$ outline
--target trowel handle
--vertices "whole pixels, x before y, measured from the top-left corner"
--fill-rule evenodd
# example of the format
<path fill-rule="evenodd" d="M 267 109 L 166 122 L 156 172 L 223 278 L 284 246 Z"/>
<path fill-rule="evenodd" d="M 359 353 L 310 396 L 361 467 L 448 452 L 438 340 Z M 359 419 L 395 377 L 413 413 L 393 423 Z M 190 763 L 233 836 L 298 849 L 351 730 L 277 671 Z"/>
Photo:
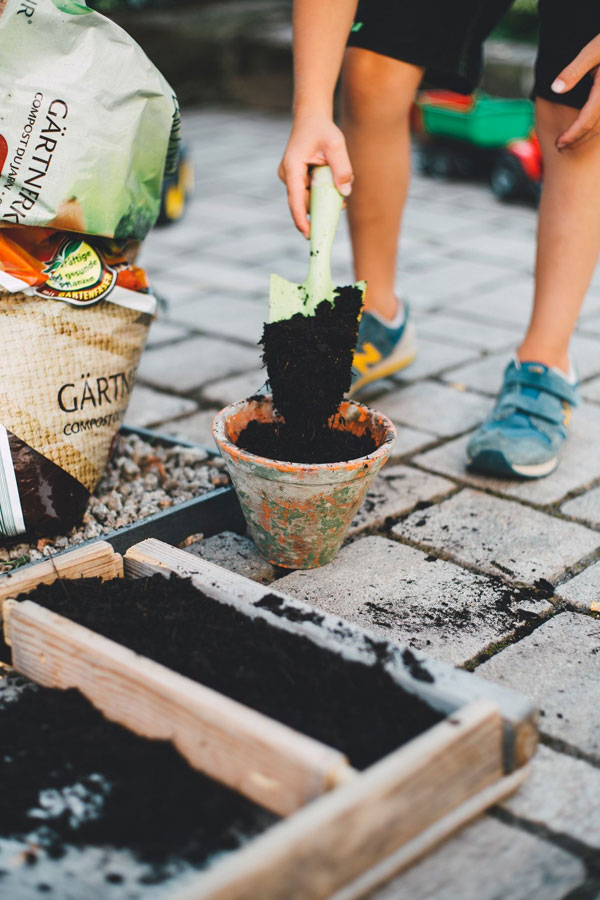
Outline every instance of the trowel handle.
<path fill-rule="evenodd" d="M 331 169 L 327 166 L 314 167 L 311 176 L 311 192 L 310 213 L 311 223 L 310 246 L 310 263 L 307 281 L 310 293 L 316 296 L 325 297 L 333 288 L 331 273 L 331 252 L 344 199 L 335 186 Z"/>

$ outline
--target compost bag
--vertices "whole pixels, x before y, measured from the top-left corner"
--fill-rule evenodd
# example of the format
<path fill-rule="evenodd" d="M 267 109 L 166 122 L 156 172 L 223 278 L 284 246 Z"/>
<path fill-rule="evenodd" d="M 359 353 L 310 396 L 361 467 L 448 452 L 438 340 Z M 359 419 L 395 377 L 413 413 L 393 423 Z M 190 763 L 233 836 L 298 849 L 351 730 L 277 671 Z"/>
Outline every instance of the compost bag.
<path fill-rule="evenodd" d="M 0 0 L 0 225 L 46 226 L 121 239 L 143 239 L 158 217 L 163 173 L 175 167 L 180 129 L 179 111 L 173 90 L 135 42 L 117 25 L 77 0 Z"/>
<path fill-rule="evenodd" d="M 156 306 L 144 272 L 133 264 L 136 248 L 158 216 L 163 175 L 176 161 L 179 136 L 179 113 L 172 90 L 134 41 L 118 27 L 77 0 L 0 0 L 0 327 L 0 540 L 24 533 L 43 535 L 63 532 L 81 521 L 89 496 L 104 471 L 133 386 L 136 369 Z"/>

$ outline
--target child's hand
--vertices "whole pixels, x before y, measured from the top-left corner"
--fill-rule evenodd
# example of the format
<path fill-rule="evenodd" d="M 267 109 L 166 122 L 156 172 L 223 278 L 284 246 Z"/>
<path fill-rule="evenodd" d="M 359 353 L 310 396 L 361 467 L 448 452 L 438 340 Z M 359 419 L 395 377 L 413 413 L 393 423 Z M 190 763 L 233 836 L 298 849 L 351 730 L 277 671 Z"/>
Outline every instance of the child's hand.
<path fill-rule="evenodd" d="M 570 149 L 577 147 L 600 134 L 600 34 L 584 47 L 578 55 L 558 76 L 552 84 L 552 88 L 556 93 L 561 94 L 570 90 L 588 73 L 593 74 L 594 82 L 589 97 L 579 114 L 577 118 L 567 131 L 558 137 L 556 145 L 559 150 Z"/>
<path fill-rule="evenodd" d="M 351 193 L 353 175 L 344 137 L 340 130 L 328 116 L 320 114 L 304 113 L 296 116 L 288 144 L 278 171 L 280 179 L 286 184 L 290 209 L 295 225 L 307 239 L 310 235 L 310 223 L 307 215 L 309 207 L 310 189 L 309 167 L 313 165 L 330 165 L 336 186 L 345 198 Z"/>

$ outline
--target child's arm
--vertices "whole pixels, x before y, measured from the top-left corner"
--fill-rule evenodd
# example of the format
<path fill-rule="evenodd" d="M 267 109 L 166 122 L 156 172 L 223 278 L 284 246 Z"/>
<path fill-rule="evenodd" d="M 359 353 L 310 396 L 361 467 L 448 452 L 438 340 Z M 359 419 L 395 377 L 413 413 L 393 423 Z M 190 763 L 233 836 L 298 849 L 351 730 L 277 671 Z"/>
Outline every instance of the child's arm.
<path fill-rule="evenodd" d="M 294 0 L 294 121 L 289 141 L 278 173 L 287 186 L 290 209 L 296 226 L 308 238 L 310 229 L 307 213 L 308 203 L 309 166 L 327 164 L 331 167 L 336 185 L 346 197 L 351 191 L 352 171 L 343 135 L 333 122 L 333 96 L 342 61 L 344 50 L 358 0 Z"/>

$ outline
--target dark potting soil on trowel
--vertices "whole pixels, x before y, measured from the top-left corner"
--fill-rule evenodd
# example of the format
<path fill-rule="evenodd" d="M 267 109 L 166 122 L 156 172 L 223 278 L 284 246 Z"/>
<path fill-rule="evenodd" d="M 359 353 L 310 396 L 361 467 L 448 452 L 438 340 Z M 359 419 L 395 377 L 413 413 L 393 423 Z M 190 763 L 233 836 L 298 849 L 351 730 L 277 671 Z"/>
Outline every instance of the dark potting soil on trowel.
<path fill-rule="evenodd" d="M 301 463 L 324 463 L 353 459 L 369 454 L 376 449 L 375 441 L 369 433 L 362 436 L 329 428 L 329 420 L 337 411 L 351 384 L 353 355 L 358 333 L 358 320 L 362 304 L 362 290 L 353 286 L 338 288 L 335 304 L 325 300 L 318 305 L 313 316 L 298 314 L 289 319 L 265 324 L 261 342 L 263 346 L 263 361 L 267 369 L 275 409 L 284 419 L 283 423 L 266 423 L 252 422 L 238 438 L 238 447 L 268 458 Z"/>
<path fill-rule="evenodd" d="M 364 768 L 444 718 L 418 698 L 400 688 L 378 661 L 373 665 L 350 661 L 302 636 L 295 635 L 269 624 L 260 614 L 253 619 L 234 608 L 204 596 L 189 581 L 157 575 L 151 578 L 102 582 L 93 578 L 39 586 L 29 598 L 189 677 L 254 708 L 345 753 L 356 768 Z M 373 648 L 385 655 L 385 643 Z M 260 604 L 269 608 L 268 595 Z M 278 598 L 273 597 L 274 609 L 278 609 Z"/>
<path fill-rule="evenodd" d="M 65 691 L 39 688 L 13 673 L 0 681 L 0 837 L 26 840 L 33 849 L 26 863 L 34 866 L 38 852 L 56 859 L 63 857 L 68 847 L 99 847 L 125 849 L 146 865 L 142 870 L 142 882 L 155 883 L 175 872 L 183 861 L 199 867 L 216 852 L 236 848 L 244 837 L 254 836 L 276 821 L 276 817 L 247 799 L 191 768 L 169 742 L 146 740 L 109 721 L 76 690 Z M 119 881 L 118 867 L 113 877 L 108 869 L 106 881 Z M 0 897 L 2 893 L 3 858 L 0 854 Z"/>

